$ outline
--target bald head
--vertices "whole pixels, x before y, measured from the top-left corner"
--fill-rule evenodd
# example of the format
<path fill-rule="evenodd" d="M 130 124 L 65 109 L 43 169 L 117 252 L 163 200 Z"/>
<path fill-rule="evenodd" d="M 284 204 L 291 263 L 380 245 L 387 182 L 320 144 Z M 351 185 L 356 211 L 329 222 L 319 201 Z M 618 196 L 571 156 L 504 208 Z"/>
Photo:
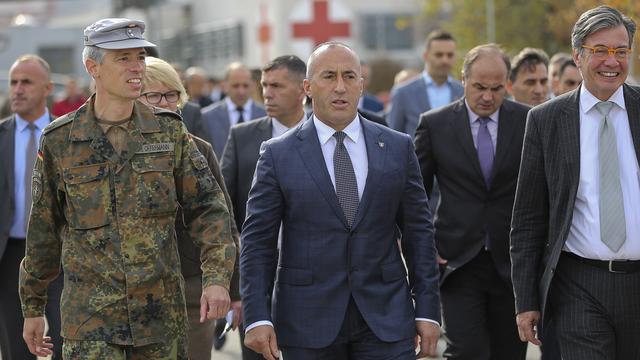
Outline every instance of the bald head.
<path fill-rule="evenodd" d="M 316 48 L 309 58 L 307 68 L 307 77 L 303 83 L 306 95 L 313 99 L 313 113 L 321 121 L 336 130 L 342 130 L 352 121 L 356 118 L 358 100 L 362 94 L 363 88 L 360 60 L 357 54 L 345 44 L 332 42 L 323 44 Z"/>
<path fill-rule="evenodd" d="M 339 42 L 326 42 L 316 47 L 310 56 L 307 62 L 307 78 L 310 79 L 314 74 L 316 70 L 316 65 L 318 61 L 318 58 L 327 53 L 328 50 L 337 48 L 341 48 L 345 50 L 352 55 L 354 59 L 358 64 L 358 74 L 361 75 L 361 62 L 359 56 L 347 45 L 343 43 Z"/>
<path fill-rule="evenodd" d="M 237 106 L 243 106 L 248 101 L 253 89 L 253 82 L 250 70 L 242 64 L 238 62 L 229 64 L 225 73 L 224 86 L 225 93 L 229 96 L 230 100 Z"/>

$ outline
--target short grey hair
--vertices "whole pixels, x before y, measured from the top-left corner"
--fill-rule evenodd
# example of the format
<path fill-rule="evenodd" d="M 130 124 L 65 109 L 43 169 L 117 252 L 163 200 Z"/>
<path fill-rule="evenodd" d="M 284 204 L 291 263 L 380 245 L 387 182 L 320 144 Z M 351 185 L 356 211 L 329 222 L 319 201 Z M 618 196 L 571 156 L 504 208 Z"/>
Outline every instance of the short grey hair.
<path fill-rule="evenodd" d="M 573 28 L 571 39 L 573 49 L 581 53 L 583 44 L 589 35 L 603 29 L 611 29 L 623 25 L 627 31 L 629 39 L 628 48 L 632 47 L 636 26 L 635 22 L 630 18 L 626 16 L 616 9 L 608 6 L 603 5 L 589 10 L 583 13 L 579 18 Z"/>
<path fill-rule="evenodd" d="M 46 74 L 47 80 L 48 81 L 50 81 L 50 77 L 51 71 L 50 66 L 46 60 L 45 60 L 41 57 L 37 55 L 31 54 L 26 54 L 17 58 L 13 64 L 12 63 L 11 69 L 12 69 L 17 65 L 20 63 L 32 61 L 37 63 L 42 67 Z"/>
<path fill-rule="evenodd" d="M 499 56 L 505 65 L 507 70 L 507 79 L 509 75 L 511 68 L 511 63 L 509 58 L 499 45 L 492 43 L 488 43 L 490 44 L 479 45 L 470 50 L 465 56 L 463 62 L 462 71 L 462 75 L 465 80 L 468 79 L 471 74 L 471 67 L 474 62 L 479 59 L 482 55 L 489 54 L 494 54 Z"/>
<path fill-rule="evenodd" d="M 91 59 L 97 63 L 102 65 L 106 51 L 104 49 L 94 46 L 85 46 L 82 53 L 83 63 L 86 63 L 87 59 Z"/>

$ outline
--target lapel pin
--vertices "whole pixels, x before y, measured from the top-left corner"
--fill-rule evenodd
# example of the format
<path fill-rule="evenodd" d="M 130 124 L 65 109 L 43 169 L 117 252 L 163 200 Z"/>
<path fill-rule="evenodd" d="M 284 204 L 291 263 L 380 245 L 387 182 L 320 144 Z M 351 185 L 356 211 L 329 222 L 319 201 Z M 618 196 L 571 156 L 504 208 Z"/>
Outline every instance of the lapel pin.
<path fill-rule="evenodd" d="M 385 145 L 384 142 L 378 142 L 378 144 L 380 148 L 384 148 Z"/>

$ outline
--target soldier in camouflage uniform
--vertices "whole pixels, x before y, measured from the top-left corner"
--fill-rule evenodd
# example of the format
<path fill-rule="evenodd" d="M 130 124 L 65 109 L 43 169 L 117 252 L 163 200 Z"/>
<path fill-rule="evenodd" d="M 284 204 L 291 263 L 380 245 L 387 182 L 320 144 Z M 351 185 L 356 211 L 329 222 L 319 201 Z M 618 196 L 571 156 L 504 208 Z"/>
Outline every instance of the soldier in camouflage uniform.
<path fill-rule="evenodd" d="M 33 207 L 27 236 L 26 255 L 20 270 L 20 293 L 25 321 L 24 338 L 32 353 L 41 356 L 49 355 L 51 344 L 43 338 L 44 322 L 42 316 L 46 300 L 46 286 L 57 274 L 60 262 L 64 270 L 65 285 L 61 301 L 63 357 L 69 359 L 187 359 L 185 334 L 187 326 L 183 280 L 180 271 L 175 233 L 176 211 L 179 205 L 183 211 L 185 226 L 201 250 L 203 294 L 201 300 L 201 321 L 226 315 L 230 303 L 228 289 L 236 253 L 230 231 L 229 213 L 219 186 L 179 117 L 171 112 L 151 109 L 136 100 L 139 96 L 145 67 L 143 46 L 154 46 L 142 37 L 145 23 L 123 19 L 103 19 L 85 29 L 84 62 L 88 72 L 96 80 L 96 94 L 81 108 L 56 120 L 44 130 L 33 175 Z"/>

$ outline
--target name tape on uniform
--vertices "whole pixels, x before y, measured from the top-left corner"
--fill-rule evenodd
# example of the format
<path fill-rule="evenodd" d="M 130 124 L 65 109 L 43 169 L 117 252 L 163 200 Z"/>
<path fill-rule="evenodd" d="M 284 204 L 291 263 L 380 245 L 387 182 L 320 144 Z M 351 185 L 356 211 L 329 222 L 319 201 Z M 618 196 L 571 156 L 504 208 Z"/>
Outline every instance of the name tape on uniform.
<path fill-rule="evenodd" d="M 174 143 L 156 143 L 152 144 L 143 144 L 141 150 L 136 153 L 140 154 L 149 153 L 163 152 L 167 152 L 174 151 Z"/>

